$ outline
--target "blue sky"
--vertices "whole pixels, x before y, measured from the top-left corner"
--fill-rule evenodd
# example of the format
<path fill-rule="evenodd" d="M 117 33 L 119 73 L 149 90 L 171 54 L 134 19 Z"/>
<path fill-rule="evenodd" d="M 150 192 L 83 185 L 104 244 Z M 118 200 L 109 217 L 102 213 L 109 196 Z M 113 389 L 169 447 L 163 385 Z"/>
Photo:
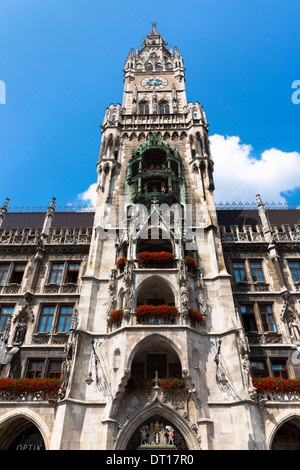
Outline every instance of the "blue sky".
<path fill-rule="evenodd" d="M 186 69 L 187 101 L 199 101 L 204 107 L 209 122 L 215 156 L 216 199 L 248 200 L 258 192 L 263 196 L 300 202 L 300 144 L 299 140 L 300 106 L 292 102 L 292 83 L 300 78 L 299 62 L 300 36 L 299 32 L 300 2 L 296 0 L 198 0 L 149 2 L 132 0 L 107 2 L 96 0 L 0 0 L 0 41 L 1 47 L 0 78 L 5 84 L 7 104 L 0 104 L 0 206 L 8 196 L 11 207 L 24 206 L 48 206 L 53 196 L 60 207 L 70 203 L 86 204 L 78 195 L 86 191 L 96 180 L 96 166 L 101 138 L 100 127 L 106 107 L 111 103 L 122 102 L 124 60 L 131 48 L 139 45 L 151 29 L 151 22 L 156 21 L 158 30 L 172 47 L 176 45 L 183 56 Z"/>

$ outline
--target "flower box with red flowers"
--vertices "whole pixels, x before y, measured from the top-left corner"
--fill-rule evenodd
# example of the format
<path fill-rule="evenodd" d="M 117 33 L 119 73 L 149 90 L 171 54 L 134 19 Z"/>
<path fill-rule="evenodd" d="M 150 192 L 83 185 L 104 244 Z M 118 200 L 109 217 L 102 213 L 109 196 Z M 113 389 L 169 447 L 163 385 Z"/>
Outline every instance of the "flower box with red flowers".
<path fill-rule="evenodd" d="M 129 379 L 128 384 L 127 382 L 126 390 L 129 392 L 135 392 L 140 391 L 144 392 L 152 389 L 153 385 L 152 380 L 148 379 L 144 379 L 143 378 L 139 379 Z"/>
<path fill-rule="evenodd" d="M 159 386 L 164 389 L 164 390 L 169 391 L 183 390 L 186 386 L 186 384 L 184 380 L 179 378 L 170 378 L 168 379 L 164 378 L 159 381 Z"/>
<path fill-rule="evenodd" d="M 135 310 L 137 319 L 141 319 L 150 317 L 151 318 L 162 318 L 175 319 L 175 317 L 178 312 L 178 311 L 177 307 L 173 306 L 163 305 L 156 306 L 150 305 L 142 305 L 137 307 L 136 308 Z"/>
<path fill-rule="evenodd" d="M 127 260 L 128 259 L 124 256 L 119 258 L 118 259 L 115 264 L 118 269 L 123 269 L 125 264 Z"/>
<path fill-rule="evenodd" d="M 121 321 L 123 317 L 123 310 L 121 309 L 117 309 L 113 311 L 109 314 L 109 322 L 112 323 L 117 323 Z"/>
<path fill-rule="evenodd" d="M 203 317 L 200 311 L 190 309 L 189 312 L 189 316 L 191 320 L 196 322 L 199 323 L 203 323 Z"/>
<path fill-rule="evenodd" d="M 61 382 L 60 379 L 48 378 L 36 378 L 32 379 L 28 378 L 15 379 L 5 378 L 0 378 L 0 394 L 8 394 L 16 396 L 32 395 L 36 395 L 38 393 L 43 392 L 46 400 L 50 396 L 56 398 L 59 390 Z"/>
<path fill-rule="evenodd" d="M 185 263 L 187 267 L 191 269 L 195 269 L 197 265 L 195 259 L 189 256 L 185 256 Z"/>
<path fill-rule="evenodd" d="M 137 254 L 137 258 L 139 262 L 140 265 L 145 266 L 154 266 L 161 267 L 172 266 L 174 261 L 175 255 L 172 253 L 163 251 L 159 252 L 149 252 L 145 251 Z"/>
<path fill-rule="evenodd" d="M 300 379 L 286 379 L 271 377 L 253 377 L 253 384 L 256 389 L 258 393 L 268 392 L 279 393 L 289 393 L 300 394 Z"/>

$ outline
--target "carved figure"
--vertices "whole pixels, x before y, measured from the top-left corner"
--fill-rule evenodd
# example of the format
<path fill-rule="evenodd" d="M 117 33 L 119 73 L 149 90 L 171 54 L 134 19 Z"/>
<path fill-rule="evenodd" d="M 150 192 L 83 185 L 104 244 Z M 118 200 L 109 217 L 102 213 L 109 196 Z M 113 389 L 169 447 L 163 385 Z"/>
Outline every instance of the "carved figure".
<path fill-rule="evenodd" d="M 174 429 L 170 426 L 166 426 L 165 428 L 166 430 L 167 440 L 168 445 L 175 445 L 175 439 L 174 441 L 175 436 Z"/>
<path fill-rule="evenodd" d="M 206 315 L 207 307 L 207 302 L 202 291 L 200 291 L 198 297 L 198 303 L 200 312 L 205 316 Z"/>
<path fill-rule="evenodd" d="M 293 339 L 297 342 L 299 342 L 300 340 L 300 335 L 299 328 L 295 320 L 297 320 L 291 311 L 288 318 L 288 327 L 291 335 Z"/>
<path fill-rule="evenodd" d="M 111 296 L 110 299 L 107 312 L 108 314 L 112 312 L 111 311 L 115 310 L 117 306 L 117 297 L 115 294 Z"/>
<path fill-rule="evenodd" d="M 131 288 L 127 288 L 125 291 L 124 302 L 124 309 L 131 310 L 132 300 L 132 296 L 133 296 Z"/>
<path fill-rule="evenodd" d="M 148 442 L 148 437 L 149 433 L 148 428 L 147 426 L 143 426 L 140 430 L 140 444 L 142 445 L 146 445 Z"/>
<path fill-rule="evenodd" d="M 184 284 L 186 281 L 186 272 L 185 263 L 183 259 L 179 259 L 181 260 L 178 260 L 178 265 L 177 263 L 178 270 L 178 274 L 179 282 L 180 284 Z"/>
<path fill-rule="evenodd" d="M 71 369 L 72 361 L 73 360 L 67 359 L 63 362 L 62 367 L 62 376 L 61 385 L 58 392 L 58 395 L 60 399 L 64 398 L 68 383 Z"/>
<path fill-rule="evenodd" d="M 20 322 L 18 324 L 16 328 L 15 342 L 18 343 L 23 344 L 23 342 L 24 342 L 27 329 L 27 326 L 24 318 L 22 318 Z"/>
<path fill-rule="evenodd" d="M 124 271 L 124 281 L 126 285 L 130 285 L 132 284 L 133 272 L 133 264 L 131 261 L 127 261 L 125 264 Z"/>
<path fill-rule="evenodd" d="M 188 289 L 184 286 L 182 286 L 180 290 L 180 292 L 181 306 L 186 309 L 189 308 L 189 293 Z"/>

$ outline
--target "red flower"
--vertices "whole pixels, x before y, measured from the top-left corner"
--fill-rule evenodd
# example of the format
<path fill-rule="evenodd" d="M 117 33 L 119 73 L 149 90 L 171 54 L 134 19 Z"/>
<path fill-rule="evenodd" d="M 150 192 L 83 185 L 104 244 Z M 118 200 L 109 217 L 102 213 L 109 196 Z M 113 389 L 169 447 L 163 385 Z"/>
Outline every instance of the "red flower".
<path fill-rule="evenodd" d="M 167 379 L 165 378 L 159 381 L 159 386 L 165 390 L 171 391 L 180 390 L 184 388 L 185 388 L 186 385 L 184 379 L 174 378 Z"/>
<path fill-rule="evenodd" d="M 191 310 L 191 308 L 189 311 L 189 315 L 191 319 L 192 320 L 193 320 L 199 323 L 203 321 L 203 318 L 201 312 L 200 312 L 196 310 Z"/>
<path fill-rule="evenodd" d="M 173 253 L 165 252 L 166 251 L 158 252 L 149 252 L 145 251 L 147 252 L 142 252 L 137 254 L 137 259 L 142 262 L 146 264 L 155 265 L 163 265 L 168 264 L 174 261 L 175 256 Z"/>
<path fill-rule="evenodd" d="M 185 264 L 190 268 L 196 268 L 197 265 L 195 259 L 189 256 L 185 256 Z"/>
<path fill-rule="evenodd" d="M 300 379 L 286 379 L 271 377 L 253 377 L 253 384 L 259 393 L 266 391 L 277 393 L 285 393 L 289 392 L 296 393 L 300 393 Z"/>
<path fill-rule="evenodd" d="M 28 378 L 16 379 L 4 378 L 0 378 L 0 392 L 6 392 L 18 396 L 22 395 L 23 393 L 38 392 L 52 393 L 56 394 L 60 387 L 61 379 L 45 378 L 36 378 L 32 379 Z"/>
<path fill-rule="evenodd" d="M 163 305 L 158 306 L 146 305 L 142 305 L 135 308 L 137 318 L 151 317 L 154 318 L 161 317 L 165 318 L 174 319 L 178 311 L 177 307 L 173 306 Z"/>
<path fill-rule="evenodd" d="M 145 391 L 150 390 L 153 386 L 153 384 L 151 380 L 150 379 L 146 379 L 140 378 L 142 379 L 135 379 L 137 380 L 131 379 L 130 378 L 127 384 L 126 389 L 128 392 L 139 391 Z"/>
<path fill-rule="evenodd" d="M 110 322 L 115 323 L 120 322 L 123 316 L 123 311 L 122 309 L 118 309 L 113 311 L 112 311 L 109 316 L 109 318 Z"/>
<path fill-rule="evenodd" d="M 128 259 L 124 256 L 122 257 L 120 257 L 116 262 L 116 266 L 119 270 L 119 267 L 121 270 L 124 266 L 127 260 Z"/>

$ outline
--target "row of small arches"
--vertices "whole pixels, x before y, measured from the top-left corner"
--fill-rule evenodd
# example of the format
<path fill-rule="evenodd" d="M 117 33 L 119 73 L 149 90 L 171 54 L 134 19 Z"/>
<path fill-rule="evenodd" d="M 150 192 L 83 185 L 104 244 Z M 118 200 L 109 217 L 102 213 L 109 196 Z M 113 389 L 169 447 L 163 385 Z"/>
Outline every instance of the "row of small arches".
<path fill-rule="evenodd" d="M 187 133 L 184 131 L 180 132 L 180 133 L 176 131 L 170 133 L 170 132 L 167 131 L 162 133 L 158 132 L 156 133 L 158 136 L 161 135 L 164 141 L 169 140 L 175 140 L 173 141 L 179 140 L 183 140 L 187 138 Z M 133 132 L 130 134 L 126 132 L 122 134 L 122 140 L 129 139 L 130 141 L 135 140 L 139 140 L 146 139 L 148 135 L 152 135 L 152 133 L 151 132 L 147 133 L 141 132 L 139 133 Z"/>

